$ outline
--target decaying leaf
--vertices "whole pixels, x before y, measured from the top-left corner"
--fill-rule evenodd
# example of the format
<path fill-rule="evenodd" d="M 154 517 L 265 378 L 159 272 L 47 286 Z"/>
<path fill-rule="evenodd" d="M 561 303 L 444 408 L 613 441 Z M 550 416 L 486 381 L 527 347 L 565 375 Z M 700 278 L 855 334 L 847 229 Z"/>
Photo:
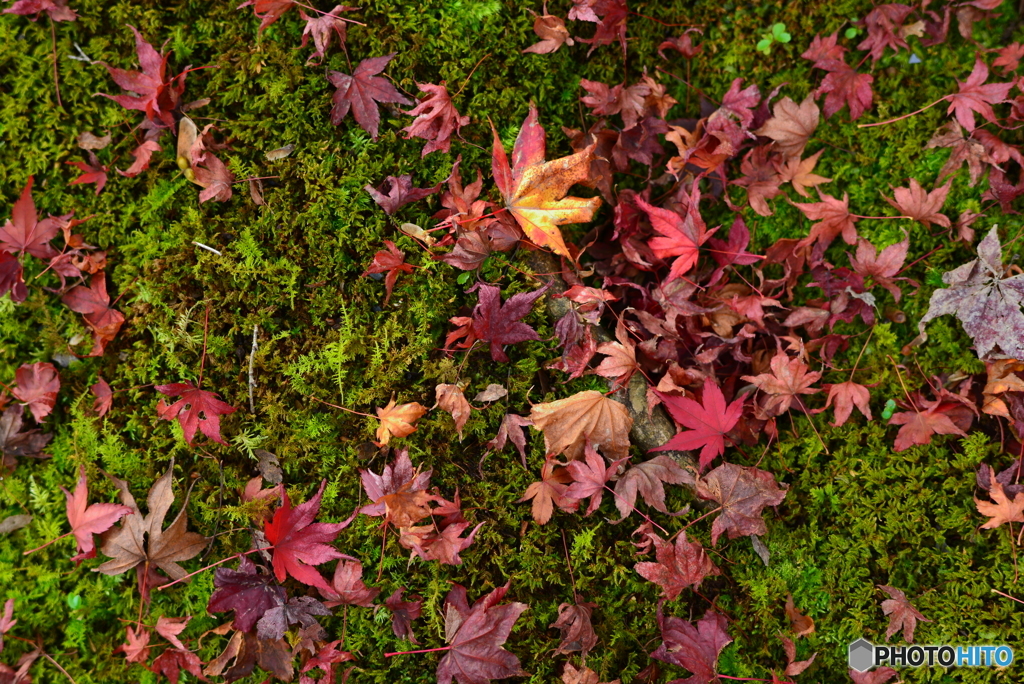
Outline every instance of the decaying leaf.
<path fill-rule="evenodd" d="M 401 438 L 407 436 L 416 430 L 415 423 L 426 413 L 428 409 L 416 402 L 399 405 L 395 404 L 393 397 L 387 406 L 377 409 L 377 415 L 380 421 L 380 425 L 376 432 L 377 441 L 383 445 L 387 445 L 393 436 Z"/>
<path fill-rule="evenodd" d="M 534 427 L 544 433 L 546 451 L 550 455 L 564 454 L 570 461 L 584 458 L 585 443 L 589 440 L 592 445 L 614 460 L 628 458 L 629 433 L 634 421 L 623 405 L 597 391 L 589 390 L 550 403 L 533 405 L 530 416 Z"/>

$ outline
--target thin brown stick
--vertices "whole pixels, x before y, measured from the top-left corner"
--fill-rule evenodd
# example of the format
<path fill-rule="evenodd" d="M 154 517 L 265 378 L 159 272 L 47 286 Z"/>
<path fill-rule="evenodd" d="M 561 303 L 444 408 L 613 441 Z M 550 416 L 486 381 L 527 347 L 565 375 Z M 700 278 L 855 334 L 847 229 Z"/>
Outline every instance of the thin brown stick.
<path fill-rule="evenodd" d="M 492 53 L 488 53 L 481 58 L 471 70 L 456 93 L 449 98 L 453 99 L 459 95 L 463 90 L 468 83 L 469 80 L 475 71 L 480 65 L 484 60 L 491 56 Z"/>
<path fill-rule="evenodd" d="M 50 27 L 52 43 L 53 68 L 57 105 L 63 109 L 60 92 L 59 85 L 58 62 L 54 22 L 52 18 L 50 18 Z"/>
<path fill-rule="evenodd" d="M 867 124 L 859 124 L 858 128 L 872 127 L 886 125 L 906 119 L 923 112 L 939 103 L 947 100 L 950 96 L 948 95 L 916 111 L 886 121 Z"/>
<path fill-rule="evenodd" d="M 208 301 L 207 303 L 205 312 L 204 323 L 203 346 L 202 350 L 200 370 L 197 385 L 197 389 L 201 387 L 203 376 L 207 346 L 209 312 L 210 306 Z"/>
<path fill-rule="evenodd" d="M 69 536 L 73 534 L 73 530 L 49 541 L 40 546 L 30 550 L 23 552 L 23 555 L 28 555 L 35 552 L 45 548 L 56 542 Z"/>

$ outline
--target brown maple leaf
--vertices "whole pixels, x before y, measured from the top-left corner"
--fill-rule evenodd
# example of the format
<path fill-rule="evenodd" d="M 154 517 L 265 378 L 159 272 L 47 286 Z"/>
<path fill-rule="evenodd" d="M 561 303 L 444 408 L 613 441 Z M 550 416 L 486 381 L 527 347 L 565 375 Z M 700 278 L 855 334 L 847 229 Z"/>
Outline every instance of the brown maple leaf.
<path fill-rule="evenodd" d="M 461 442 L 462 436 L 462 431 L 471 413 L 471 407 L 464 395 L 464 389 L 458 384 L 438 384 L 435 389 L 436 401 L 435 408 L 439 408 L 451 414 Z"/>
<path fill-rule="evenodd" d="M 562 684 L 620 684 L 620 680 L 616 679 L 609 682 L 601 683 L 597 672 L 582 664 L 579 669 L 573 666 L 571 662 L 566 662 L 561 678 Z"/>
<path fill-rule="evenodd" d="M 674 544 L 667 542 L 654 534 L 648 535 L 655 547 L 657 562 L 642 562 L 636 564 L 635 569 L 641 576 L 661 586 L 665 600 L 672 600 L 679 596 L 686 587 L 699 587 L 705 577 L 722 574 L 720 570 L 711 560 L 699 542 L 688 542 L 686 532 L 682 531 L 677 537 Z"/>
<path fill-rule="evenodd" d="M 714 521 L 712 528 L 712 542 L 714 546 L 721 534 L 726 531 L 730 540 L 742 536 L 767 534 L 767 529 L 762 516 L 762 510 L 767 506 L 776 506 L 782 502 L 787 492 L 786 484 L 780 487 L 771 473 L 755 468 L 725 463 L 713 470 L 704 478 L 697 480 L 697 492 L 700 497 L 718 502 L 723 510 Z"/>
<path fill-rule="evenodd" d="M 790 620 L 791 628 L 798 638 L 815 633 L 815 624 L 813 619 L 800 613 L 795 606 L 792 595 L 788 595 L 785 607 L 786 616 Z"/>
<path fill-rule="evenodd" d="M 497 131 L 493 128 L 492 168 L 495 182 L 505 202 L 505 207 L 514 217 L 529 239 L 539 246 L 548 247 L 561 256 L 570 256 L 558 226 L 573 223 L 590 222 L 601 202 L 600 197 L 584 198 L 565 196 L 571 186 L 587 179 L 594 156 L 593 147 L 564 158 L 546 161 L 546 133 L 539 123 L 536 107 L 531 106 L 514 145 L 511 166 Z"/>
<path fill-rule="evenodd" d="M 548 459 L 542 467 L 541 480 L 530 485 L 522 497 L 516 503 L 521 503 L 532 499 L 532 515 L 535 522 L 542 525 L 547 523 L 550 519 L 555 506 L 567 512 L 573 512 L 578 508 L 579 500 L 568 498 L 565 495 L 572 478 L 565 466 L 559 466 L 553 459 Z"/>
<path fill-rule="evenodd" d="M 990 518 L 986 523 L 981 526 L 982 529 L 993 529 L 1005 523 L 1012 522 L 1024 522 L 1024 495 L 1016 494 L 1012 499 L 1007 497 L 1002 484 L 994 480 L 989 491 L 989 495 L 995 503 L 991 503 L 980 499 L 974 499 L 978 512 Z"/>
<path fill-rule="evenodd" d="M 541 15 L 535 15 L 533 30 L 542 40 L 521 51 L 524 53 L 547 54 L 557 51 L 562 45 L 574 46 L 574 42 L 565 26 L 564 20 L 558 16 L 550 15 L 545 13 Z"/>
<path fill-rule="evenodd" d="M 1007 392 L 1024 392 L 1024 381 L 1016 374 L 1024 369 L 1024 363 L 1013 359 L 998 359 L 994 360 L 986 360 L 987 381 L 983 391 L 983 397 L 982 413 L 999 416 L 1010 419 L 1010 413 L 1004 400 L 998 396 Z"/>
<path fill-rule="evenodd" d="M 920 341 L 926 341 L 925 326 L 931 320 L 942 315 L 956 315 L 975 344 L 978 356 L 983 359 L 989 357 L 997 347 L 1010 358 L 1024 359 L 1024 315 L 1021 311 L 1021 304 L 1024 299 L 1024 274 L 1003 279 L 1002 246 L 995 226 L 978 245 L 978 258 L 942 275 L 942 280 L 949 287 L 935 290 L 932 294 L 928 311 L 919 323 Z"/>
<path fill-rule="evenodd" d="M 387 445 L 393 436 L 401 438 L 407 436 L 416 430 L 415 423 L 429 410 L 415 401 L 397 406 L 393 397 L 386 407 L 376 409 L 378 419 L 381 423 L 376 432 L 376 440 L 382 445 Z"/>
<path fill-rule="evenodd" d="M 883 197 L 890 204 L 903 214 L 914 220 L 919 221 L 927 227 L 934 223 L 946 228 L 952 226 L 949 218 L 939 212 L 946 199 L 952 183 L 951 179 L 941 186 L 930 192 L 925 191 L 915 179 L 910 179 L 909 188 L 893 188 L 894 198 Z"/>
<path fill-rule="evenodd" d="M 143 515 L 130 491 L 128 483 L 115 478 L 110 478 L 120 491 L 123 504 L 133 512 L 121 520 L 121 525 L 103 535 L 100 552 L 112 558 L 93 570 L 108 575 L 118 575 L 136 567 L 142 596 L 146 602 L 155 582 L 167 582 L 159 574 L 153 573 L 156 568 L 164 571 L 171 579 L 180 580 L 188 574 L 178 563 L 192 558 L 199 554 L 209 542 L 208 538 L 196 533 L 187 531 L 187 497 L 172 523 L 164 530 L 164 520 L 175 498 L 172 489 L 173 459 L 167 471 L 154 483 L 147 497 L 148 515 Z"/>
<path fill-rule="evenodd" d="M 581 651 L 581 657 L 585 659 L 588 653 L 596 646 L 598 639 L 591 622 L 593 609 L 597 607 L 596 603 L 582 602 L 577 601 L 572 604 L 566 603 L 560 604 L 558 617 L 556 621 L 548 626 L 549 629 L 556 628 L 561 630 L 561 642 L 555 652 L 561 654 L 566 654 L 576 651 Z"/>
<path fill-rule="evenodd" d="M 584 451 L 587 440 L 597 449 L 613 460 L 628 458 L 629 433 L 634 421 L 624 406 L 594 389 L 578 393 L 568 398 L 533 406 L 530 415 L 534 428 L 543 431 L 547 455 L 564 454 L 569 460 L 580 460 L 584 458 Z"/>
<path fill-rule="evenodd" d="M 784 97 L 775 104 L 773 116 L 760 128 L 755 133 L 775 140 L 777 149 L 786 159 L 799 158 L 803 153 L 805 146 L 818 124 L 820 117 L 820 111 L 812 96 L 808 95 L 799 106 L 790 97 Z"/>
<path fill-rule="evenodd" d="M 772 359 L 770 363 L 771 372 L 753 376 L 742 376 L 743 380 L 753 383 L 762 391 L 770 395 L 759 407 L 766 416 L 777 416 L 788 411 L 795 402 L 798 407 L 805 408 L 799 395 L 816 394 L 820 389 L 809 387 L 821 378 L 821 372 L 809 372 L 809 368 L 799 357 L 789 358 L 785 353 L 779 352 Z"/>
<path fill-rule="evenodd" d="M 830 182 L 832 178 L 826 178 L 813 172 L 817 162 L 824 150 L 820 150 L 806 159 L 795 157 L 790 158 L 785 164 L 778 168 L 781 182 L 790 182 L 797 193 L 804 197 L 809 197 L 808 188 Z"/>
<path fill-rule="evenodd" d="M 902 628 L 904 640 L 909 643 L 913 642 L 914 632 L 918 621 L 931 622 L 920 613 L 910 602 L 903 591 L 887 585 L 878 585 L 878 587 L 892 598 L 882 601 L 882 609 L 884 614 L 890 616 L 890 622 L 886 632 L 886 642 Z"/>

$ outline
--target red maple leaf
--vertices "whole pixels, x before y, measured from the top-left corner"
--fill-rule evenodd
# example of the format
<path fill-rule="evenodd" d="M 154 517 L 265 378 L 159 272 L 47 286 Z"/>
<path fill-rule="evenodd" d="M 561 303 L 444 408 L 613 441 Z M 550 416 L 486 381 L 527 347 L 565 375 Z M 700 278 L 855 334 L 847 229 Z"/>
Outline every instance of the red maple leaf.
<path fill-rule="evenodd" d="M 618 40 L 622 49 L 624 59 L 626 55 L 626 22 L 629 12 L 626 5 L 625 0 L 574 0 L 575 6 L 569 11 L 569 20 L 579 20 L 597 23 L 594 37 L 590 39 L 579 38 L 579 42 L 592 44 L 587 56 L 599 45 L 609 45 Z"/>
<path fill-rule="evenodd" d="M 301 47 L 306 47 L 309 37 L 313 37 L 315 51 L 307 60 L 307 64 L 320 62 L 313 62 L 317 58 L 323 58 L 331 40 L 332 34 L 336 34 L 339 45 L 344 49 L 346 41 L 346 20 L 339 16 L 342 11 L 354 11 L 359 8 L 337 5 L 329 12 L 310 17 L 300 10 L 300 17 L 307 22 L 302 35 Z"/>
<path fill-rule="evenodd" d="M 541 480 L 530 484 L 524 494 L 516 503 L 521 503 L 532 499 L 532 515 L 535 522 L 542 525 L 547 523 L 550 519 L 555 506 L 567 512 L 571 512 L 577 509 L 580 500 L 566 497 L 568 485 L 572 480 L 566 467 L 556 466 L 556 461 L 548 458 L 542 467 Z"/>
<path fill-rule="evenodd" d="M 295 4 L 294 0 L 248 0 L 235 9 L 240 9 L 247 6 L 253 6 L 255 16 L 261 19 L 259 30 L 261 32 L 276 21 Z"/>
<path fill-rule="evenodd" d="M 824 68 L 832 61 L 842 61 L 846 52 L 846 48 L 837 44 L 838 32 L 834 32 L 831 36 L 828 36 L 823 39 L 819 34 L 815 35 L 809 47 L 800 57 L 814 62 L 813 67 Z"/>
<path fill-rule="evenodd" d="M 843 61 L 839 60 L 825 60 L 817 62 L 814 66 L 829 70 L 819 87 L 815 92 L 816 97 L 826 93 L 823 109 L 824 117 L 829 118 L 848 104 L 851 121 L 857 119 L 872 105 L 873 97 L 872 84 L 874 79 L 871 75 L 858 72 Z"/>
<path fill-rule="evenodd" d="M 11 6 L 2 12 L 17 15 L 37 15 L 41 12 L 46 12 L 52 21 L 74 21 L 78 18 L 76 12 L 67 6 L 67 0 L 18 0 Z M 33 16 L 33 21 L 38 18 Z"/>
<path fill-rule="evenodd" d="M 136 49 L 142 71 L 128 71 L 100 62 L 108 71 L 112 79 L 125 90 L 136 95 L 121 95 L 113 96 L 103 93 L 97 93 L 112 100 L 127 109 L 143 111 L 149 121 L 168 127 L 174 126 L 173 112 L 179 104 L 185 85 L 188 69 L 168 80 L 165 76 L 168 54 L 161 55 L 153 46 L 144 40 L 138 30 L 134 26 L 128 25 L 135 37 Z"/>
<path fill-rule="evenodd" d="M 546 284 L 534 291 L 515 294 L 502 304 L 500 290 L 498 286 L 480 282 L 467 291 L 479 290 L 478 303 L 473 309 L 472 318 L 472 332 L 475 338 L 490 343 L 491 358 L 496 362 L 508 362 L 509 358 L 503 350 L 503 346 L 524 341 L 540 339 L 538 333 L 530 326 L 520 320 L 530 313 L 536 300 L 546 292 L 551 283 Z"/>
<path fill-rule="evenodd" d="M 331 111 L 331 123 L 338 126 L 351 109 L 357 123 L 370 134 L 373 141 L 377 140 L 380 117 L 377 103 L 394 103 L 411 106 L 413 102 L 400 93 L 388 80 L 377 76 L 397 54 L 393 53 L 384 56 L 362 60 L 350 76 L 333 70 L 328 75 L 328 79 L 337 89 L 333 96 L 334 105 Z"/>
<path fill-rule="evenodd" d="M 316 495 L 304 503 L 292 508 L 287 492 L 283 493 L 283 503 L 275 512 L 272 520 L 264 524 L 264 535 L 273 546 L 272 563 L 276 579 L 281 583 L 289 575 L 303 583 L 330 592 L 331 588 L 320 574 L 312 567 L 334 559 L 357 560 L 339 552 L 328 544 L 351 522 L 352 518 L 340 523 L 312 523 L 319 511 L 326 480 L 323 480 Z"/>
<path fill-rule="evenodd" d="M 985 84 L 990 71 L 979 55 L 971 73 L 965 82 L 958 82 L 959 92 L 949 96 L 950 104 L 946 113 L 954 113 L 958 122 L 969 132 L 975 129 L 974 113 L 976 112 L 989 122 L 996 123 L 997 119 L 991 105 L 1006 101 L 1010 90 L 1014 87 L 1015 82 Z"/>
<path fill-rule="evenodd" d="M 232 184 L 235 180 L 235 176 L 221 160 L 209 150 L 214 142 L 210 130 L 214 124 L 208 124 L 196 137 L 189 149 L 190 168 L 193 182 L 203 188 L 199 195 L 200 204 L 212 199 L 220 202 L 228 201 L 232 195 Z"/>
<path fill-rule="evenodd" d="M 910 178 L 909 188 L 893 188 L 894 198 L 884 197 L 888 203 L 905 215 L 922 223 L 927 227 L 934 223 L 946 228 L 951 226 L 950 219 L 939 212 L 942 207 L 951 188 L 952 179 L 948 180 L 945 184 L 929 192 L 923 189 L 916 179 Z"/>
<path fill-rule="evenodd" d="M 385 607 L 392 612 L 392 627 L 394 635 L 401 639 L 407 639 L 414 644 L 419 644 L 412 631 L 411 621 L 420 617 L 423 603 L 418 596 L 410 596 L 411 601 L 403 601 L 402 596 L 406 589 L 403 587 L 396 590 L 384 602 Z"/>
<path fill-rule="evenodd" d="M 364 190 L 369 193 L 376 203 L 382 207 L 389 216 L 394 214 L 400 207 L 423 198 L 437 192 L 440 188 L 440 183 L 431 188 L 415 188 L 412 184 L 411 175 L 406 174 L 399 177 L 388 176 L 378 190 L 369 185 L 364 186 Z"/>
<path fill-rule="evenodd" d="M 455 583 L 445 600 L 446 615 L 445 622 L 446 640 L 450 647 L 438 664 L 436 675 L 438 684 L 450 684 L 454 678 L 459 684 L 482 684 L 494 679 L 528 675 L 522 668 L 517 657 L 501 647 L 510 634 L 513 625 L 521 613 L 529 607 L 525 604 L 516 602 L 498 605 L 509 589 L 509 584 L 499 587 L 469 606 L 465 588 Z"/>
<path fill-rule="evenodd" d="M 831 425 L 835 427 L 842 426 L 850 417 L 855 406 L 868 420 L 872 419 L 869 404 L 870 394 L 866 386 L 850 381 L 831 385 L 825 406 L 826 410 L 835 400 L 834 421 Z M 819 409 L 814 412 L 825 410 Z"/>
<path fill-rule="evenodd" d="M 684 680 L 675 680 L 680 684 L 707 684 L 716 680 L 718 656 L 725 646 L 732 642 L 727 633 L 728 622 L 725 617 L 711 609 L 694 625 L 677 617 L 665 617 L 659 608 L 657 614 L 663 642 L 651 655 L 655 659 L 685 668 L 691 672 L 692 676 Z"/>
<path fill-rule="evenodd" d="M 462 126 L 468 125 L 470 121 L 469 116 L 460 116 L 453 105 L 445 83 L 445 81 L 438 85 L 417 83 L 418 88 L 423 92 L 428 94 L 426 98 L 422 99 L 415 108 L 404 113 L 417 117 L 411 124 L 402 130 L 406 133 L 406 138 L 417 137 L 428 141 L 421 153 L 421 158 L 434 151 L 450 152 L 451 135 L 458 133 Z"/>
<path fill-rule="evenodd" d="M 24 301 L 27 297 L 27 288 L 24 282 L 22 265 L 18 258 L 6 251 L 0 251 L 0 296 L 9 291 L 11 300 L 15 302 Z"/>
<path fill-rule="evenodd" d="M 724 454 L 725 445 L 724 436 L 735 427 L 743 412 L 744 398 L 739 398 L 727 405 L 722 391 L 711 378 L 707 378 L 704 385 L 701 404 L 684 396 L 680 397 L 656 392 L 676 422 L 690 429 L 678 433 L 665 444 L 650 451 L 679 450 L 690 450 L 701 448 L 699 463 L 701 472 L 716 456 Z"/>
<path fill-rule="evenodd" d="M 819 190 L 820 202 L 805 204 L 793 204 L 803 212 L 808 219 L 820 221 L 812 226 L 809 236 L 801 242 L 807 244 L 821 242 L 821 249 L 826 248 L 840 233 L 847 244 L 854 244 L 857 239 L 857 232 L 855 224 L 859 219 L 850 213 L 848 193 L 844 193 L 842 201 Z"/>
<path fill-rule="evenodd" d="M 913 9 L 908 5 L 893 3 L 880 5 L 867 14 L 863 21 L 867 32 L 867 37 L 857 46 L 857 50 L 869 50 L 873 61 L 877 62 L 883 55 L 886 48 L 890 48 L 895 52 L 899 52 L 900 48 L 908 48 L 902 32 L 904 22 Z"/>
<path fill-rule="evenodd" d="M 60 221 L 52 217 L 39 221 L 31 192 L 34 178 L 30 175 L 20 197 L 13 205 L 11 217 L 0 230 L 0 249 L 15 254 L 27 253 L 44 260 L 48 260 L 56 256 L 56 252 L 49 244 L 60 229 Z"/>
<path fill-rule="evenodd" d="M 362 485 L 368 497 L 373 503 L 364 505 L 359 509 L 360 513 L 375 517 L 387 515 L 387 498 L 400 492 L 411 494 L 424 491 L 430 486 L 431 469 L 421 472 L 413 467 L 406 448 L 398 451 L 392 464 L 386 465 L 380 475 L 368 470 L 359 469 Z"/>
<path fill-rule="evenodd" d="M 189 651 L 176 648 L 168 648 L 157 657 L 150 666 L 151 671 L 158 675 L 162 674 L 167 677 L 171 684 L 178 684 L 182 669 L 198 678 L 202 678 L 202 662 L 196 654 Z"/>
<path fill-rule="evenodd" d="M 236 409 L 218 398 L 216 393 L 199 389 L 190 381 L 183 383 L 173 383 L 154 387 L 159 392 L 170 397 L 182 397 L 169 406 L 160 398 L 157 408 L 159 418 L 166 420 L 177 419 L 182 428 L 187 443 L 192 444 L 197 428 L 206 436 L 219 443 L 226 444 L 220 434 L 220 425 L 219 416 L 234 413 Z"/>
<path fill-rule="evenodd" d="M 955 434 L 966 437 L 966 432 L 953 421 L 950 416 L 940 410 L 940 402 L 925 402 L 932 405 L 923 410 L 919 410 L 916 406 L 913 410 L 893 414 L 889 421 L 890 425 L 901 425 L 895 441 L 894 450 L 898 452 L 909 448 L 914 445 L 926 445 L 931 443 L 932 434 Z"/>
<path fill-rule="evenodd" d="M 721 571 L 716 567 L 699 542 L 691 542 L 687 540 L 686 532 L 682 531 L 676 539 L 674 545 L 653 534 L 649 536 L 655 547 L 657 562 L 642 562 L 636 564 L 635 569 L 640 575 L 663 588 L 665 600 L 672 600 L 681 594 L 684 588 L 691 586 L 699 587 L 704 578 L 711 575 L 720 575 Z"/>
<path fill-rule="evenodd" d="M 36 421 L 40 423 L 52 412 L 60 386 L 60 382 L 56 368 L 50 363 L 39 362 L 32 364 L 23 364 L 15 373 L 16 385 L 11 394 L 29 408 Z"/>
<path fill-rule="evenodd" d="M 96 412 L 98 417 L 102 417 L 112 408 L 113 393 L 108 383 L 102 378 L 98 378 L 97 382 L 90 387 L 90 391 L 95 397 L 93 408 Z"/>
<path fill-rule="evenodd" d="M 79 554 L 70 559 L 78 563 L 85 559 L 95 557 L 95 547 L 93 535 L 105 532 L 124 516 L 132 513 L 131 509 L 124 505 L 109 503 L 95 503 L 91 505 L 87 504 L 88 493 L 87 480 L 84 467 L 80 467 L 80 476 L 73 494 L 61 487 L 66 497 L 66 513 L 78 546 Z"/>
<path fill-rule="evenodd" d="M 284 588 L 274 583 L 272 575 L 262 566 L 258 566 L 247 557 L 243 556 L 237 570 L 222 567 L 216 569 L 214 576 L 214 585 L 215 589 L 208 602 L 207 611 L 211 613 L 233 610 L 235 614 L 233 624 L 234 628 L 246 632 L 254 631 L 257 623 L 269 609 L 286 604 L 287 596 Z"/>
<path fill-rule="evenodd" d="M 616 505 L 623 519 L 634 510 L 637 495 L 641 496 L 646 504 L 662 512 L 667 512 L 665 501 L 664 483 L 675 484 L 693 483 L 693 477 L 688 471 L 684 470 L 668 456 L 660 455 L 643 463 L 637 464 L 625 472 L 616 483 L 615 490 Z"/>
<path fill-rule="evenodd" d="M 712 540 L 713 546 L 721 534 L 726 531 L 730 539 L 748 535 L 762 535 L 768 532 L 762 516 L 762 509 L 767 506 L 776 506 L 782 502 L 787 492 L 786 486 L 780 487 L 771 473 L 756 468 L 724 463 L 713 470 L 704 478 L 697 481 L 697 493 L 701 498 L 718 502 L 723 510 L 712 525 Z"/>
<path fill-rule="evenodd" d="M 875 247 L 868 241 L 862 238 L 858 240 L 856 255 L 849 258 L 855 272 L 864 277 L 872 277 L 875 283 L 889 291 L 898 303 L 903 293 L 894 281 L 904 264 L 909 248 L 909 235 L 905 233 L 904 240 L 885 247 L 879 254 Z"/>
<path fill-rule="evenodd" d="M 337 564 L 329 592 L 322 592 L 328 600 L 323 604 L 329 608 L 341 605 L 347 605 L 371 607 L 373 599 L 380 593 L 379 589 L 368 587 L 362 580 L 362 565 L 357 561 L 348 561 L 342 560 Z"/>
<path fill-rule="evenodd" d="M 624 461 L 618 460 L 606 466 L 604 458 L 593 448 L 588 440 L 585 445 L 585 461 L 570 461 L 567 466 L 573 482 L 564 492 L 564 497 L 568 499 L 582 500 L 590 497 L 590 503 L 586 512 L 588 516 L 596 510 L 600 505 L 607 482 L 616 474 L 619 466 Z"/>
<path fill-rule="evenodd" d="M 392 294 L 399 272 L 412 273 L 415 267 L 404 262 L 405 256 L 391 240 L 384 240 L 386 250 L 377 251 L 371 263 L 363 275 L 386 273 L 385 281 L 386 295 L 383 306 L 386 306 Z"/>
<path fill-rule="evenodd" d="M 886 641 L 902 629 L 904 640 L 909 643 L 913 642 L 915 629 L 918 621 L 927 622 L 932 622 L 923 616 L 910 602 L 903 591 L 887 585 L 878 585 L 879 588 L 891 597 L 883 601 L 881 605 L 884 614 L 890 616 L 890 623 L 886 632 Z"/>
<path fill-rule="evenodd" d="M 663 259 L 675 256 L 667 277 L 669 281 L 680 277 L 687 272 L 696 264 L 698 256 L 698 248 L 717 228 L 706 232 L 706 226 L 698 211 L 701 191 L 695 182 L 688 200 L 686 215 L 682 217 L 674 211 L 653 206 L 644 201 L 642 197 L 637 197 L 636 204 L 646 212 L 655 231 L 661 235 L 648 240 L 648 244 L 657 257 Z"/>
<path fill-rule="evenodd" d="M 84 173 L 70 182 L 70 184 L 86 184 L 93 183 L 96 185 L 95 194 L 99 195 L 105 186 L 107 179 L 108 167 L 104 165 L 100 164 L 95 154 L 90 151 L 90 158 L 88 162 L 81 161 L 64 163 L 74 166 Z"/>
<path fill-rule="evenodd" d="M 799 407 L 804 408 L 800 395 L 814 394 L 821 390 L 810 386 L 821 378 L 821 372 L 809 372 L 809 367 L 798 357 L 790 358 L 785 353 L 780 351 L 771 359 L 770 366 L 771 372 L 753 376 L 742 376 L 742 379 L 754 384 L 762 391 L 770 395 L 760 408 L 768 416 L 777 416 L 788 411 L 794 403 Z"/>

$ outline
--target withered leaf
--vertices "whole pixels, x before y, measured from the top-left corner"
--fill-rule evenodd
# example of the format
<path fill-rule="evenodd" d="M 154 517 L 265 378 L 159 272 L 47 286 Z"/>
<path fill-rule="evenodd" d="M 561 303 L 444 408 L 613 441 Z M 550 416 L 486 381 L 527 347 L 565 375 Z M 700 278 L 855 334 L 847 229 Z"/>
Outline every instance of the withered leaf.
<path fill-rule="evenodd" d="M 583 659 L 596 646 L 598 639 L 591 622 L 593 609 L 597 607 L 595 603 L 587 602 L 580 603 L 578 601 L 572 604 L 566 603 L 560 604 L 558 619 L 548 627 L 560 629 L 562 640 L 555 652 L 563 654 L 581 650 Z"/>
<path fill-rule="evenodd" d="M 178 563 L 192 558 L 199 554 L 209 541 L 207 537 L 187 530 L 187 497 L 172 523 L 164 530 L 164 520 L 175 499 L 172 489 L 173 459 L 168 469 L 154 484 L 147 497 L 148 514 L 143 515 L 130 491 L 128 483 L 115 478 L 111 478 L 120 491 L 123 504 L 133 512 L 122 519 L 120 526 L 109 531 L 103 535 L 100 551 L 111 559 L 93 570 L 108 575 L 117 575 L 137 567 L 143 597 L 148 596 L 148 577 L 153 568 L 159 568 L 174 580 L 182 579 L 188 573 Z"/>
<path fill-rule="evenodd" d="M 641 496 L 646 504 L 662 512 L 668 512 L 665 503 L 665 493 L 663 483 L 676 484 L 693 483 L 693 476 L 684 470 L 669 456 L 661 455 L 630 468 L 616 483 L 615 490 L 616 505 L 623 519 L 634 510 L 637 494 Z"/>
<path fill-rule="evenodd" d="M 763 535 L 768 532 L 762 516 L 762 510 L 768 506 L 776 506 L 782 502 L 787 492 L 787 485 L 780 487 L 771 473 L 755 468 L 725 463 L 713 470 L 704 478 L 697 481 L 697 490 L 700 497 L 718 502 L 723 509 L 712 525 L 712 543 L 716 544 L 720 535 L 727 532 L 730 539 L 750 535 Z"/>
<path fill-rule="evenodd" d="M 887 585 L 878 585 L 878 587 L 892 598 L 882 601 L 882 609 L 884 614 L 890 616 L 890 623 L 886 632 L 886 641 L 902 629 L 904 640 L 909 643 L 913 642 L 914 632 L 918 621 L 927 622 L 932 622 L 923 616 L 910 602 L 903 591 Z"/>
<path fill-rule="evenodd" d="M 550 455 L 564 454 L 570 461 L 583 459 L 586 440 L 613 460 L 628 458 L 629 434 L 633 421 L 625 406 L 595 390 L 581 392 L 567 398 L 544 404 L 536 404 L 532 408 L 530 417 L 534 427 L 544 433 L 546 451 Z"/>
<path fill-rule="evenodd" d="M 773 116 L 759 129 L 755 131 L 757 135 L 765 136 L 775 140 L 777 149 L 787 158 L 798 158 L 803 154 L 806 144 L 816 128 L 820 117 L 819 109 L 812 96 L 808 95 L 798 106 L 790 97 L 784 97 L 775 104 Z"/>
<path fill-rule="evenodd" d="M 485 684 L 490 680 L 527 675 L 516 656 L 501 647 L 510 634 L 512 627 L 522 612 L 529 607 L 525 604 L 516 602 L 498 605 L 508 590 L 509 584 L 499 587 L 469 606 L 464 588 L 456 584 L 445 599 L 446 614 L 445 618 L 446 640 L 451 647 L 437 665 L 437 684 L 450 684 L 453 679 L 460 684 Z"/>
<path fill-rule="evenodd" d="M 674 544 L 665 541 L 655 534 L 648 535 L 655 548 L 657 562 L 642 562 L 636 564 L 635 569 L 641 576 L 662 587 L 665 600 L 673 600 L 682 593 L 683 589 L 690 586 L 699 587 L 705 577 L 715 575 L 721 575 L 721 571 L 711 560 L 699 542 L 688 542 L 686 532 L 682 531 L 677 537 Z"/>
<path fill-rule="evenodd" d="M 390 442 L 392 436 L 401 438 L 407 436 L 417 429 L 415 424 L 428 409 L 416 402 L 399 405 L 396 405 L 393 397 L 387 406 L 377 409 L 377 415 L 380 421 L 380 425 L 376 432 L 377 441 L 384 446 Z"/>
<path fill-rule="evenodd" d="M 436 399 L 435 408 L 439 408 L 451 414 L 461 442 L 462 436 L 462 431 L 471 413 L 469 402 L 465 399 L 463 388 L 456 384 L 438 384 L 435 389 Z"/>

